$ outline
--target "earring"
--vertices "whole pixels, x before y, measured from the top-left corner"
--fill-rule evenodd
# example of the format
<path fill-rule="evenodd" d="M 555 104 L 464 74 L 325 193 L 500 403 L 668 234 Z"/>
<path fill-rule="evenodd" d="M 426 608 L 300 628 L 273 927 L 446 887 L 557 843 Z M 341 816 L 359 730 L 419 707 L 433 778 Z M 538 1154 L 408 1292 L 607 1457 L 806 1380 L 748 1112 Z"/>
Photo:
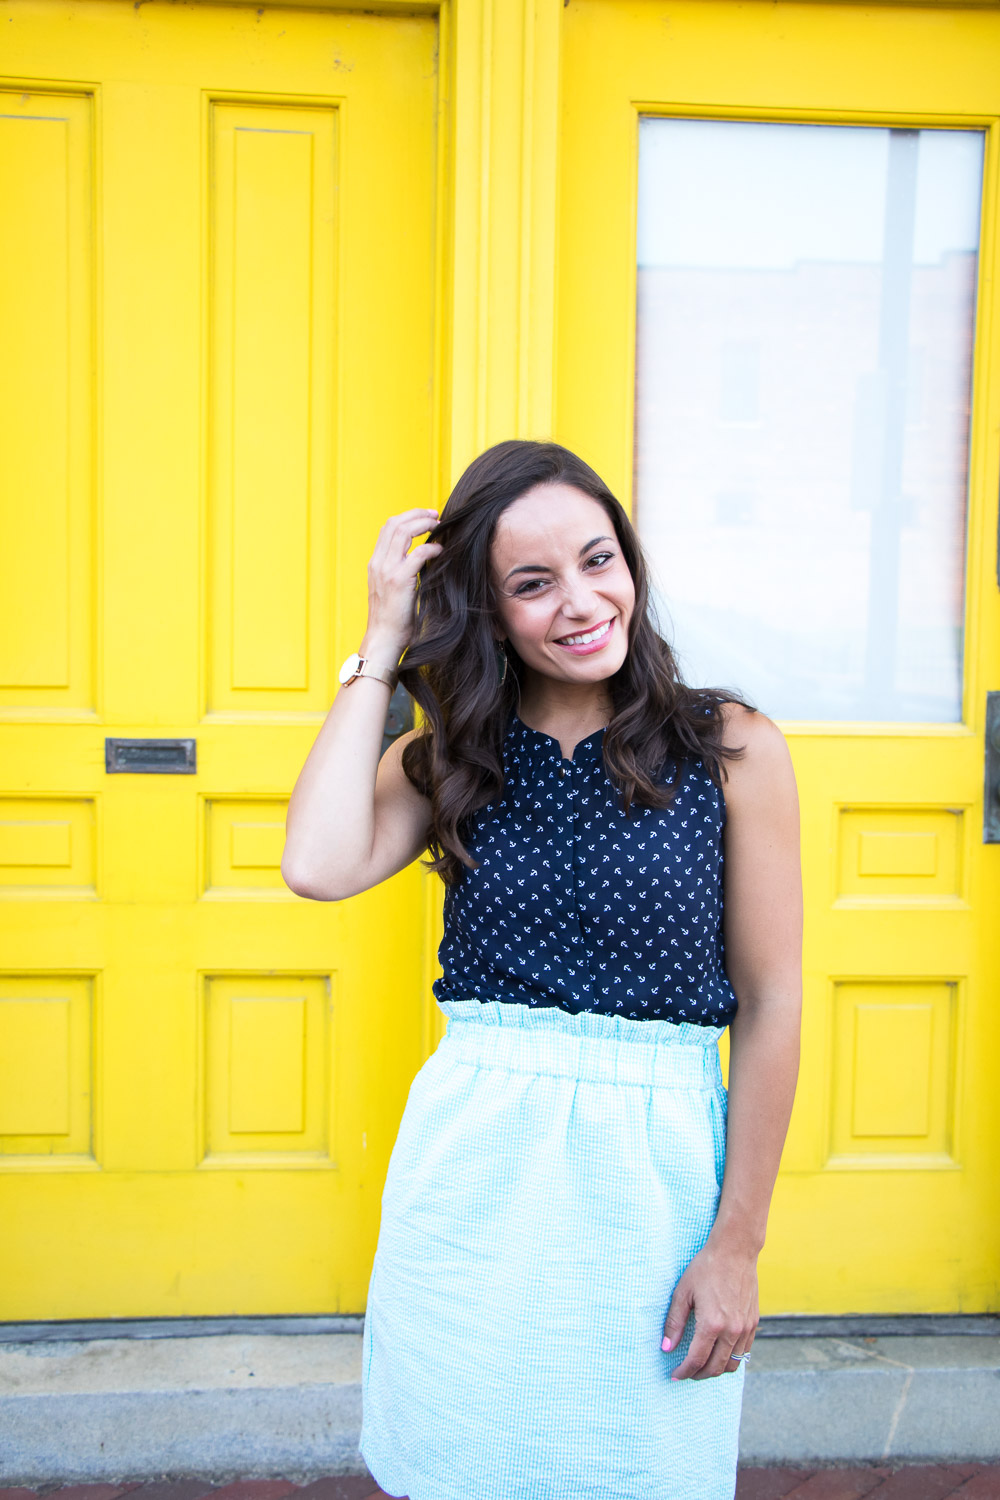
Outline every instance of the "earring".
<path fill-rule="evenodd" d="M 497 662 L 499 674 L 499 687 L 502 688 L 506 678 L 508 667 L 508 658 L 505 647 L 503 642 L 497 640 L 496 645 Z"/>

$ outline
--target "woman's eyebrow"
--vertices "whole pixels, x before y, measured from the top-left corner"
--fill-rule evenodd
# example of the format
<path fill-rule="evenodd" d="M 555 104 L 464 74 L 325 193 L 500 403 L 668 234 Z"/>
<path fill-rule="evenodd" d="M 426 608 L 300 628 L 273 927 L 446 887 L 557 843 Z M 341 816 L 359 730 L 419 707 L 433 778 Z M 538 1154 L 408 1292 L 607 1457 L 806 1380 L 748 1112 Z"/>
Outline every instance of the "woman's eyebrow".
<path fill-rule="evenodd" d="M 508 581 L 510 577 L 517 573 L 531 572 L 550 571 L 547 565 L 533 564 L 525 564 L 512 569 L 505 577 L 503 581 Z M 610 541 L 614 539 L 609 536 L 598 536 L 587 542 L 580 550 L 578 556 L 582 557 L 588 550 L 599 542 L 606 540 Z"/>

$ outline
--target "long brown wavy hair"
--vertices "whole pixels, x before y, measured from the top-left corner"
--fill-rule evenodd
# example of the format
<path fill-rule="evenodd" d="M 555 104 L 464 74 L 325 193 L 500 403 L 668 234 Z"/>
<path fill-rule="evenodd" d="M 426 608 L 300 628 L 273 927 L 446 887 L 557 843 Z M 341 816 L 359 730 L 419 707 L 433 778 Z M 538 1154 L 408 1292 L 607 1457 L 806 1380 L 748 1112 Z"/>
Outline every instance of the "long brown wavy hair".
<path fill-rule="evenodd" d="M 422 709 L 426 723 L 404 749 L 401 763 L 410 782 L 431 801 L 432 814 L 427 845 L 434 858 L 421 862 L 451 886 L 477 864 L 461 842 L 461 821 L 498 796 L 503 787 L 502 748 L 505 731 L 520 699 L 524 666 L 511 642 L 507 640 L 508 671 L 501 687 L 494 626 L 499 620 L 491 551 L 498 520 L 506 507 L 535 485 L 570 484 L 600 502 L 609 516 L 634 583 L 635 597 L 625 661 L 608 682 L 614 710 L 603 739 L 604 763 L 628 813 L 632 804 L 662 808 L 668 806 L 682 777 L 684 759 L 700 759 L 718 786 L 726 775 L 725 760 L 741 756 L 743 748 L 725 746 L 722 705 L 730 701 L 752 707 L 737 692 L 693 689 L 681 680 L 673 652 L 652 621 L 647 564 L 640 541 L 624 509 L 595 471 L 570 450 L 553 442 L 506 440 L 484 451 L 461 475 L 427 540 L 442 543 L 442 550 L 424 564 L 418 575 L 413 636 L 398 665 L 399 680 Z M 670 780 L 662 779 L 666 762 L 674 762 Z"/>

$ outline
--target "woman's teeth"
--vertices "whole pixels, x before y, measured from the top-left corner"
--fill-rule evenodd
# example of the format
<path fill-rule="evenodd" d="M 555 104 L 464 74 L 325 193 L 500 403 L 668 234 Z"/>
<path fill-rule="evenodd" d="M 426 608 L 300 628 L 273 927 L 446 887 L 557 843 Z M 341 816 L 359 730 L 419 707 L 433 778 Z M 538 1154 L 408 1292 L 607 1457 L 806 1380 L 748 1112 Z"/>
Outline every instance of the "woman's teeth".
<path fill-rule="evenodd" d="M 588 643 L 601 637 L 607 633 L 611 626 L 611 619 L 602 626 L 592 632 L 581 635 L 562 638 L 557 643 L 571 645 Z"/>

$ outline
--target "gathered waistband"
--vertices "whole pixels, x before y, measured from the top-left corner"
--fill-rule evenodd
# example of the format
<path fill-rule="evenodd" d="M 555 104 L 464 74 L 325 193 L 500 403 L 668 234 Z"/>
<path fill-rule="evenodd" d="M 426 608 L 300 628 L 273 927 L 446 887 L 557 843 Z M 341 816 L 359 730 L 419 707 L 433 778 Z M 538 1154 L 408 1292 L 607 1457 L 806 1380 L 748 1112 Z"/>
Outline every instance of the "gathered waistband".
<path fill-rule="evenodd" d="M 448 1019 L 447 1031 L 437 1050 L 443 1058 L 514 1071 L 565 1076 L 609 1083 L 708 1089 L 723 1087 L 717 1041 L 726 1028 L 663 1020 L 639 1021 L 602 1012 L 569 1012 L 557 1006 L 534 1007 L 508 1002 L 465 1000 L 437 1002 Z"/>

